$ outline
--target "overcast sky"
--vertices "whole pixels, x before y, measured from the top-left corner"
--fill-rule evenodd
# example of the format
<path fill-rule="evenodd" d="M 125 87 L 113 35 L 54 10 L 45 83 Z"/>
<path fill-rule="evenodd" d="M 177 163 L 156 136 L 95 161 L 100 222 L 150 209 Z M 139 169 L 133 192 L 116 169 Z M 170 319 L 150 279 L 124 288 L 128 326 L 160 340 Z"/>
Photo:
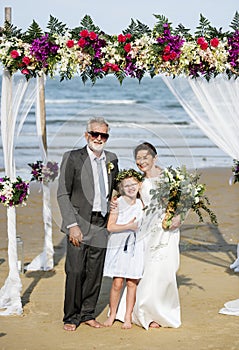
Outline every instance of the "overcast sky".
<path fill-rule="evenodd" d="M 192 34 L 199 22 L 200 13 L 210 21 L 213 26 L 218 28 L 222 27 L 224 31 L 228 30 L 236 11 L 239 11 L 239 4 L 238 0 L 142 0 L 122 0 L 118 1 L 106 0 L 90 0 L 86 1 L 76 0 L 42 0 L 38 1 L 30 0 L 1 0 L 2 8 L 1 23 L 4 23 L 6 7 L 11 7 L 12 11 L 12 23 L 16 26 L 24 31 L 31 25 L 33 19 L 45 30 L 51 14 L 70 28 L 78 27 L 81 19 L 87 14 L 90 15 L 96 25 L 109 34 L 117 34 L 128 27 L 132 18 L 138 20 L 152 28 L 156 21 L 154 14 L 161 14 L 168 18 L 175 28 L 180 22 L 186 27 L 191 29 Z"/>

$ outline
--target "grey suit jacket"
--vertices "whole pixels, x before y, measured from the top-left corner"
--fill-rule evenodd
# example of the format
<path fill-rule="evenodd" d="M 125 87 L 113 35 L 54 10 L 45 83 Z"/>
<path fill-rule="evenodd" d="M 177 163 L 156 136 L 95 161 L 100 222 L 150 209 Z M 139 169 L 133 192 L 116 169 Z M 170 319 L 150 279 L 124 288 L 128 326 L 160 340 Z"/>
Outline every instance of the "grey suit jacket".
<path fill-rule="evenodd" d="M 93 173 L 91 163 L 86 146 L 84 148 L 66 152 L 63 156 L 61 165 L 57 195 L 58 204 L 62 215 L 62 225 L 61 230 L 66 233 L 68 233 L 67 226 L 77 222 L 83 234 L 86 235 L 89 230 L 94 198 L 94 186 Z M 116 154 L 111 152 L 105 151 L 106 157 L 106 164 L 112 163 L 114 168 L 109 171 L 107 169 L 109 187 L 108 192 L 109 193 L 108 200 L 108 208 L 114 185 L 114 179 L 118 172 L 118 160 Z"/>

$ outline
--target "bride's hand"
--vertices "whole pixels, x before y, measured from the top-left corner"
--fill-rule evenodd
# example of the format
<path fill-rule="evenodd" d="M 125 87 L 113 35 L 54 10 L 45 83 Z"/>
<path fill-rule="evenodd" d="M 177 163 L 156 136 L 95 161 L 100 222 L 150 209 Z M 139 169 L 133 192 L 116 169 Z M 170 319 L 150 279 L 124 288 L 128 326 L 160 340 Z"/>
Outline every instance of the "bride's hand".
<path fill-rule="evenodd" d="M 176 215 L 178 216 L 174 216 L 172 219 L 172 224 L 170 225 L 169 230 L 174 230 L 180 227 L 181 224 L 181 220 L 180 215 Z"/>

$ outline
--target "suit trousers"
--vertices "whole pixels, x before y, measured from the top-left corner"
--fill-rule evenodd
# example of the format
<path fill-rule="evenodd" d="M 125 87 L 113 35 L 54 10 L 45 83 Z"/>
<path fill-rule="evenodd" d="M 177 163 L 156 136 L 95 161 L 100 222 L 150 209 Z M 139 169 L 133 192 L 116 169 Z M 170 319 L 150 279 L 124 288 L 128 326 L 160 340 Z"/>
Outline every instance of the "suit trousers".
<path fill-rule="evenodd" d="M 72 244 L 67 236 L 67 249 L 65 267 L 66 277 L 65 290 L 64 313 L 63 323 L 74 323 L 77 327 L 82 322 L 95 319 L 95 311 L 96 305 L 100 291 L 103 274 L 103 270 L 106 251 L 106 247 L 105 243 L 101 246 L 93 244 L 89 244 L 81 243 L 80 247 L 77 247 Z M 93 231 L 92 237 L 95 235 L 103 235 L 102 239 L 105 240 L 105 235 L 107 234 L 106 225 L 106 219 L 102 217 L 99 213 L 93 213 L 91 221 L 92 233 Z M 96 242 L 99 242 L 99 238 L 97 238 Z"/>

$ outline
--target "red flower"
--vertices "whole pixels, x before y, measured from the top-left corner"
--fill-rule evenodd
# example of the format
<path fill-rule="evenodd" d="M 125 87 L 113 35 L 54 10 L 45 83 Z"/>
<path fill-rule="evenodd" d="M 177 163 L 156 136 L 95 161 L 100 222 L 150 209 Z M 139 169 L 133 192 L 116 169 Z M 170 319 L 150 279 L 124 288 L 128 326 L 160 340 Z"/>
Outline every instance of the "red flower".
<path fill-rule="evenodd" d="M 203 42 L 200 46 L 202 50 L 206 50 L 208 48 L 208 44 L 205 40 L 205 42 Z"/>
<path fill-rule="evenodd" d="M 124 47 L 124 49 L 127 53 L 130 52 L 131 48 L 131 44 L 129 43 L 127 43 Z"/>
<path fill-rule="evenodd" d="M 72 48 L 74 45 L 74 40 L 68 40 L 66 44 L 66 45 L 68 48 Z"/>
<path fill-rule="evenodd" d="M 170 55 L 166 54 L 165 53 L 162 57 L 163 61 L 169 61 L 170 59 Z"/>
<path fill-rule="evenodd" d="M 84 29 L 86 30 L 82 30 L 80 33 L 80 36 L 84 38 L 88 37 L 89 35 L 89 34 L 88 30 Z"/>
<path fill-rule="evenodd" d="M 168 44 L 166 47 L 165 45 L 164 52 L 165 53 L 169 53 L 170 51 L 170 47 Z"/>
<path fill-rule="evenodd" d="M 124 36 L 128 39 L 129 39 L 133 36 L 129 33 Z"/>
<path fill-rule="evenodd" d="M 106 72 L 111 69 L 113 71 L 119 71 L 119 68 L 117 64 L 114 64 L 107 62 L 106 63 L 102 68 L 103 71 Z"/>
<path fill-rule="evenodd" d="M 24 56 L 22 60 L 22 61 L 25 65 L 29 65 L 30 64 L 30 60 L 29 57 L 25 56 Z"/>
<path fill-rule="evenodd" d="M 119 71 L 119 68 L 117 64 L 112 64 L 111 67 L 113 71 Z"/>
<path fill-rule="evenodd" d="M 126 36 L 122 35 L 124 34 L 119 34 L 121 35 L 118 35 L 118 42 L 121 42 L 122 43 L 126 41 Z"/>
<path fill-rule="evenodd" d="M 26 68 L 25 68 L 21 70 L 21 73 L 25 75 L 28 75 L 30 73 L 28 69 Z"/>
<path fill-rule="evenodd" d="M 210 40 L 210 45 L 213 47 L 217 47 L 219 44 L 219 39 L 218 38 L 214 38 Z"/>
<path fill-rule="evenodd" d="M 174 60 L 177 56 L 177 55 L 174 51 L 172 52 L 171 52 L 169 56 L 170 58 L 170 60 Z"/>
<path fill-rule="evenodd" d="M 15 59 L 19 57 L 20 56 L 18 52 L 19 51 L 13 50 L 10 52 L 11 57 Z"/>
<path fill-rule="evenodd" d="M 95 40 L 97 38 L 97 34 L 96 33 L 92 31 L 92 32 L 89 33 L 89 37 L 91 40 Z"/>
<path fill-rule="evenodd" d="M 201 43 L 202 45 L 205 41 L 205 38 L 203 37 L 199 37 L 197 40 L 197 44 L 201 46 Z"/>
<path fill-rule="evenodd" d="M 84 38 L 80 38 L 77 44 L 79 45 L 77 46 L 81 46 L 79 47 L 84 48 L 87 43 L 87 42 Z"/>

